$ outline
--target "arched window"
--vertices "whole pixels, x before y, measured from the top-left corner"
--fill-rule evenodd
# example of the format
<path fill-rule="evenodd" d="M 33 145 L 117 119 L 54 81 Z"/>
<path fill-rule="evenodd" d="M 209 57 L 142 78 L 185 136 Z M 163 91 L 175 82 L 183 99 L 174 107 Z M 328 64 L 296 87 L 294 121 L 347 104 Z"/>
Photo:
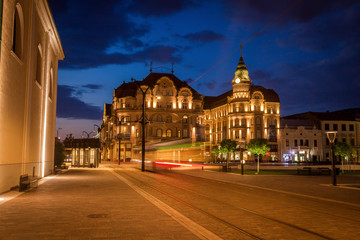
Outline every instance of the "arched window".
<path fill-rule="evenodd" d="M 157 117 L 157 122 L 162 122 L 162 117 L 163 116 L 159 115 Z"/>
<path fill-rule="evenodd" d="M 188 123 L 188 117 L 189 116 L 185 115 L 183 117 L 183 123 Z"/>
<path fill-rule="evenodd" d="M 12 51 L 16 54 L 19 59 L 22 59 L 23 45 L 23 31 L 24 33 L 23 26 L 24 26 L 23 19 L 23 13 L 21 5 L 18 3 L 17 2 L 15 9 L 13 27 L 13 34 Z"/>
<path fill-rule="evenodd" d="M 171 116 L 167 116 L 166 121 L 167 123 L 171 123 L 172 121 L 172 120 Z"/>
<path fill-rule="evenodd" d="M 169 128 L 166 132 L 166 137 L 172 137 L 172 130 L 170 129 Z"/>
<path fill-rule="evenodd" d="M 157 129 L 156 134 L 157 137 L 162 137 L 162 129 Z"/>
<path fill-rule="evenodd" d="M 184 99 L 182 105 L 183 110 L 184 109 L 188 109 L 188 104 L 187 99 Z"/>

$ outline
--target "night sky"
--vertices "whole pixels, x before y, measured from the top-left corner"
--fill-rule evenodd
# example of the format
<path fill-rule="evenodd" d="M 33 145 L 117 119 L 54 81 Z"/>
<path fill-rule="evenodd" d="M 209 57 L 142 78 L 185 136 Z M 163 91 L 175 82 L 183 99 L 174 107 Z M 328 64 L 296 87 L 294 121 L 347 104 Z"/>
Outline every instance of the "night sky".
<path fill-rule="evenodd" d="M 94 124 L 101 125 L 104 103 L 112 103 L 113 89 L 133 78 L 140 81 L 148 75 L 152 60 L 154 72 L 171 72 L 171 63 L 174 63 L 174 73 L 178 78 L 190 82 L 199 79 L 191 85 L 201 94 L 210 96 L 219 95 L 232 88 L 231 83 L 240 55 L 240 49 L 219 64 L 218 63 L 244 43 L 243 56 L 253 84 L 273 89 L 279 94 L 281 103 L 281 116 L 310 111 L 323 111 L 359 107 L 360 97 L 360 1 L 345 0 L 222 0 L 199 1 L 195 0 L 129 0 L 125 1 L 115 0 L 48 0 L 62 43 L 66 56 L 65 60 L 59 62 L 58 84 L 57 128 L 62 139 L 71 132 L 75 137 L 81 137 L 82 131 L 91 132 L 94 128 Z M 280 18 L 254 38 L 255 34 L 279 17 Z"/>

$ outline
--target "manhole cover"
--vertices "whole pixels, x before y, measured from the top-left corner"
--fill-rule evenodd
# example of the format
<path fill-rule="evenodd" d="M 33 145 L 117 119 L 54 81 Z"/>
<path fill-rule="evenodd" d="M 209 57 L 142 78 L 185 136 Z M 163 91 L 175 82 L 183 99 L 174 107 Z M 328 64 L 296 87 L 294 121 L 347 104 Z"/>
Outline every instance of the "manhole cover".
<path fill-rule="evenodd" d="M 90 218 L 106 218 L 107 216 L 107 214 L 91 214 L 86 217 Z"/>

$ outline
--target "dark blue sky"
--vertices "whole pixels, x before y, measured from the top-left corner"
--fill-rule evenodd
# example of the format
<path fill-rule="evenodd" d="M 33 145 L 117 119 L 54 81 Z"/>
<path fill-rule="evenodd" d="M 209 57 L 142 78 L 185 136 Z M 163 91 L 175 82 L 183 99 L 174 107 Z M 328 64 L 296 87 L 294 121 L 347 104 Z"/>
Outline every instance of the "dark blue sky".
<path fill-rule="evenodd" d="M 140 80 L 148 75 L 150 61 L 154 67 L 164 66 L 168 68 L 174 63 L 175 75 L 182 80 L 193 81 L 245 42 L 243 56 L 251 78 L 254 84 L 274 89 L 280 95 L 282 116 L 307 111 L 324 111 L 355 107 L 359 107 L 360 97 L 360 77 L 359 73 L 360 55 L 360 1 L 343 0 L 304 0 L 300 1 L 278 0 L 212 0 L 208 1 L 194 0 L 181 1 L 177 0 L 129 0 L 125 1 L 115 0 L 98 1 L 92 0 L 48 0 L 61 38 L 66 57 L 59 65 L 57 128 L 61 127 L 60 136 L 72 133 L 79 138 L 82 131 L 90 131 L 94 129 L 93 124 L 100 125 L 103 111 L 103 104 L 112 102 L 113 89 L 133 78 Z M 206 95 L 218 95 L 231 89 L 231 82 L 240 54 L 239 50 L 198 80 L 192 86 L 200 93 Z M 274 20 L 296 3 L 298 4 L 258 36 L 246 42 L 256 33 Z M 351 48 L 322 62 L 288 77 L 285 76 L 350 47 Z M 158 68 L 153 71 L 170 72 L 166 69 Z"/>

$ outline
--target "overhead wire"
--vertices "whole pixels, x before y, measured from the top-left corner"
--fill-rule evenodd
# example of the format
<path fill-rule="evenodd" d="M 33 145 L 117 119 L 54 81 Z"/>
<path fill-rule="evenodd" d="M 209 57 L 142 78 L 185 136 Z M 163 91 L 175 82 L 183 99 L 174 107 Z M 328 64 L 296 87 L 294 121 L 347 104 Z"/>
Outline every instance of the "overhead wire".
<path fill-rule="evenodd" d="M 299 3 L 303 1 L 304 0 L 298 0 L 298 1 L 283 12 L 277 18 L 272 21 L 267 25 L 263 28 L 257 32 L 246 41 L 221 60 L 214 65 L 194 80 L 188 84 L 191 85 L 197 81 L 209 72 L 214 68 L 220 64 L 236 52 L 246 44 L 258 36 L 265 30 L 276 22 L 282 17 L 288 13 L 291 10 L 296 7 Z"/>
<path fill-rule="evenodd" d="M 360 42 L 359 42 L 355 44 L 345 48 L 340 51 L 333 54 L 320 60 L 313 63 L 300 69 L 293 72 L 282 77 L 276 79 L 269 82 L 271 84 L 273 84 L 279 81 L 289 77 L 307 69 L 311 67 L 327 60 L 338 55 L 351 49 L 359 45 L 360 45 Z"/>

